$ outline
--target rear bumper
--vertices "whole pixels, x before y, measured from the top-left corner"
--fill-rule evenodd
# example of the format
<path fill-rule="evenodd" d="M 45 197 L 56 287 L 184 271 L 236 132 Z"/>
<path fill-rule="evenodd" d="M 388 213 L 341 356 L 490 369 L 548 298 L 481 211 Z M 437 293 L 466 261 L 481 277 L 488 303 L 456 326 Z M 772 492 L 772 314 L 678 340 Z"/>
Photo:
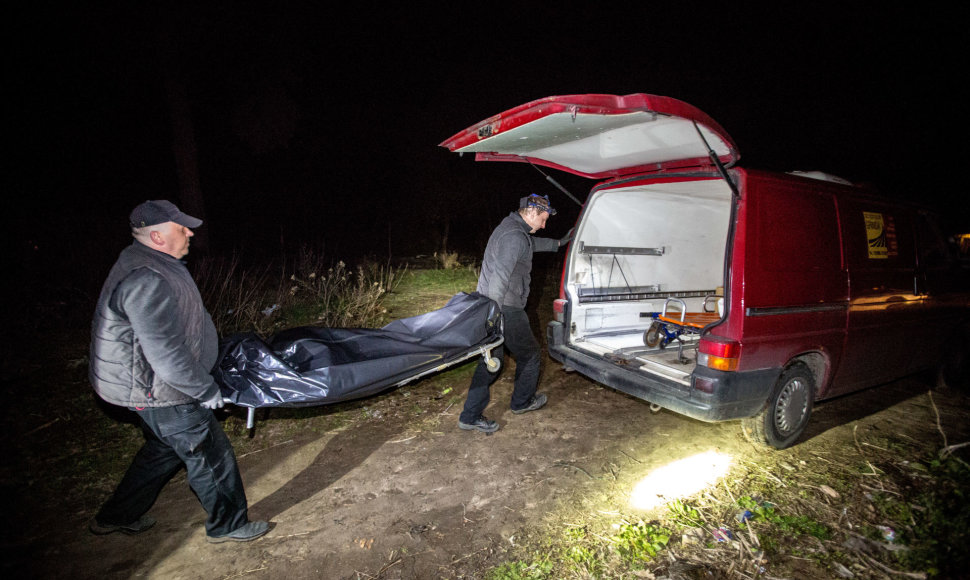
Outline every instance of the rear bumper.
<path fill-rule="evenodd" d="M 661 376 L 647 374 L 634 368 L 623 366 L 563 344 L 563 324 L 553 321 L 547 327 L 547 343 L 550 357 L 563 364 L 565 369 L 577 371 L 595 381 L 609 387 L 683 415 L 707 422 L 725 421 L 753 416 L 761 411 L 782 369 L 770 369 L 742 372 L 724 372 L 698 366 L 691 378 L 691 386 L 686 386 Z M 694 386 L 699 378 L 709 385 L 703 392 Z"/>

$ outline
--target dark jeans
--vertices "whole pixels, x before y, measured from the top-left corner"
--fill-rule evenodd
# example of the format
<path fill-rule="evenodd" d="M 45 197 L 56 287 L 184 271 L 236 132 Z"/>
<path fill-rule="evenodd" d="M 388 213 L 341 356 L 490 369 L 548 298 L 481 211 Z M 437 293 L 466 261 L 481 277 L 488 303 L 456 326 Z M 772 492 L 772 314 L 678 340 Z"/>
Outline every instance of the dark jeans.
<path fill-rule="evenodd" d="M 188 483 L 199 499 L 208 515 L 205 525 L 208 536 L 220 536 L 233 531 L 248 522 L 247 500 L 231 444 L 212 412 L 197 403 L 183 405 L 137 410 L 145 440 L 118 487 L 96 516 L 97 521 L 105 525 L 124 525 L 135 521 L 147 512 L 168 480 L 185 464 Z"/>
<path fill-rule="evenodd" d="M 540 372 L 540 346 L 532 332 L 526 312 L 522 309 L 503 307 L 504 327 L 504 346 L 494 350 L 493 355 L 504 361 L 504 349 L 508 350 L 515 359 L 516 367 L 513 392 L 510 405 L 513 410 L 525 408 L 536 391 Z M 478 364 L 472 379 L 460 421 L 464 423 L 471 423 L 481 416 L 490 401 L 490 387 L 501 373 L 489 373 L 483 358 Z"/>

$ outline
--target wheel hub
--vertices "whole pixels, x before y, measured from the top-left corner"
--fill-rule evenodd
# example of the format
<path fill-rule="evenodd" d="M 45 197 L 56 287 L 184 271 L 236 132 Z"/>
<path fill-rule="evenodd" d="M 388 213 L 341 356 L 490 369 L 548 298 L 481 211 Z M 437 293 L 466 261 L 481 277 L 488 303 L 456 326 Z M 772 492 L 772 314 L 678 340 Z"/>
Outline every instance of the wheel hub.
<path fill-rule="evenodd" d="M 789 434 L 798 427 L 804 419 L 808 406 L 808 390 L 804 382 L 799 379 L 794 379 L 785 384 L 780 393 L 775 408 L 775 424 L 778 431 L 783 434 Z"/>

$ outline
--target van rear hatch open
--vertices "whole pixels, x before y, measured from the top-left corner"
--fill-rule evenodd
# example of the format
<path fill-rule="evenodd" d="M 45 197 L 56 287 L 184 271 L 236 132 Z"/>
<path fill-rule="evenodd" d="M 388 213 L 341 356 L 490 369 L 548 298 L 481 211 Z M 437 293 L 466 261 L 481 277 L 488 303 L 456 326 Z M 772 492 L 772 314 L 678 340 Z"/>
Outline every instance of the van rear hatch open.
<path fill-rule="evenodd" d="M 565 261 L 560 297 L 554 305 L 555 319 L 546 330 L 551 357 L 599 382 L 683 414 L 705 420 L 720 420 L 750 415 L 765 402 L 762 382 L 753 390 L 742 386 L 705 392 L 705 375 L 720 373 L 718 385 L 731 385 L 739 344 L 711 335 L 711 330 L 729 318 L 730 309 L 724 292 L 735 192 L 716 166 L 731 167 L 740 157 L 732 138 L 706 114 L 686 103 L 666 97 L 632 93 L 628 95 L 568 95 L 535 100 L 470 126 L 440 144 L 453 152 L 473 152 L 479 161 L 523 161 L 599 180 L 583 206 Z M 738 180 L 745 172 L 734 170 Z"/>
<path fill-rule="evenodd" d="M 731 167 L 739 158 L 736 146 L 724 130 L 705 114 L 689 104 L 667 97 L 642 94 L 623 95 L 580 95 L 554 96 L 530 102 L 482 121 L 454 135 L 439 145 L 459 153 L 474 152 L 478 161 L 527 161 L 594 179 L 601 179 L 654 171 L 710 165 L 708 144 L 724 166 Z"/>

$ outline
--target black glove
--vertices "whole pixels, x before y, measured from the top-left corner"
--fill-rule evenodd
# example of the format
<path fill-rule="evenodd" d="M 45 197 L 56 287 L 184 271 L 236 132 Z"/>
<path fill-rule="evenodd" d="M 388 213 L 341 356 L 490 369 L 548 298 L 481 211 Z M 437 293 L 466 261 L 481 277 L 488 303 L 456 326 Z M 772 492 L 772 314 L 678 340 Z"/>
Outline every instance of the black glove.
<path fill-rule="evenodd" d="M 572 240 L 573 236 L 574 228 L 571 228 L 559 241 L 559 247 L 565 246 Z"/>

